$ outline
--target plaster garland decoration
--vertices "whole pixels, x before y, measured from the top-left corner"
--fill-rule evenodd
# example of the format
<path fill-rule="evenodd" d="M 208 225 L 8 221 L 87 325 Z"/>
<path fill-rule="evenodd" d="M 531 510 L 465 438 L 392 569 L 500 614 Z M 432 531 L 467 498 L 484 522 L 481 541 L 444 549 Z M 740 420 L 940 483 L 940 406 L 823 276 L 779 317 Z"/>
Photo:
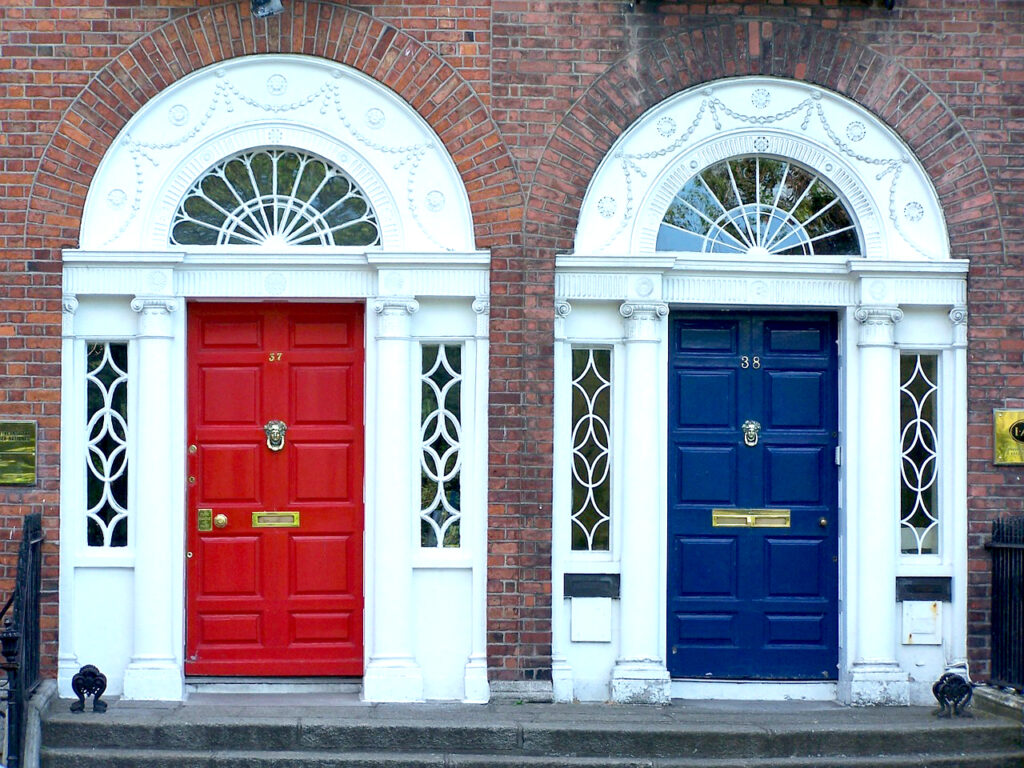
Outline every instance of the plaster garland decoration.
<path fill-rule="evenodd" d="M 82 229 L 82 247 L 110 249 L 166 248 L 173 214 L 190 184 L 230 154 L 272 145 L 307 151 L 343 168 L 365 192 L 382 221 L 381 248 L 426 252 L 472 251 L 473 237 L 468 199 L 457 168 L 439 138 L 408 104 L 376 81 L 344 65 L 308 56 L 269 54 L 243 57 L 207 67 L 177 81 L 155 97 L 128 122 L 102 160 L 87 197 Z"/>
<path fill-rule="evenodd" d="M 926 173 L 899 138 L 880 119 L 847 98 L 810 84 L 770 77 L 745 77 L 719 81 L 677 94 L 649 111 L 619 138 L 600 165 L 585 196 L 576 236 L 575 252 L 598 255 L 648 254 L 655 252 L 658 227 L 674 196 L 698 171 L 724 159 L 754 152 L 790 159 L 821 175 L 837 190 L 857 220 L 864 258 L 873 259 L 949 259 L 948 239 L 941 209 Z M 622 201 L 610 217 L 606 200 L 612 194 Z"/>

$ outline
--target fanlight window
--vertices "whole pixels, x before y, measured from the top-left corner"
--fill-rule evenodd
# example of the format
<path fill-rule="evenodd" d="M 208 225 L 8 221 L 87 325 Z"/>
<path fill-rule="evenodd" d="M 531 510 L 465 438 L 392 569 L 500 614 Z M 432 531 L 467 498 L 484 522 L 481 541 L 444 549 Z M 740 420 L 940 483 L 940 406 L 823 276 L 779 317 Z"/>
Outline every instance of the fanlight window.
<path fill-rule="evenodd" d="M 657 250 L 762 256 L 862 255 L 855 222 L 839 195 L 821 176 L 788 160 L 761 156 L 740 156 L 717 162 L 690 179 L 677 194 L 664 216 L 657 239 Z"/>
<path fill-rule="evenodd" d="M 243 153 L 219 163 L 199 179 L 186 194 L 175 215 L 171 230 L 171 243 L 178 245 L 244 245 L 260 247 L 306 246 L 373 246 L 381 243 L 376 215 L 362 190 L 341 170 L 319 158 L 293 150 L 262 149 Z"/>

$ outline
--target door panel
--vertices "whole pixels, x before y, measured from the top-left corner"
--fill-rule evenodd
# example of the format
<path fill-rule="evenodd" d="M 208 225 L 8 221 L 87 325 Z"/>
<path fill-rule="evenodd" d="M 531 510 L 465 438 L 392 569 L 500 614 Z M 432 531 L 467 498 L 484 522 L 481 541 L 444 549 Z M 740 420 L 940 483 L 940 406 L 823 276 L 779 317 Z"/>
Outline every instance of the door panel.
<path fill-rule="evenodd" d="M 189 491 L 187 585 L 188 594 L 186 674 L 213 675 L 360 675 L 362 671 L 363 437 L 362 414 L 362 308 L 352 305 L 194 304 L 189 306 Z M 288 425 L 283 450 L 269 449 L 263 425 L 276 418 Z M 263 527 L 253 513 L 286 512 L 297 518 L 295 527 Z M 227 519 L 224 528 L 199 523 L 202 508 Z"/>
<path fill-rule="evenodd" d="M 836 679 L 838 658 L 837 469 L 834 462 L 838 420 L 836 320 L 830 314 L 730 313 L 697 312 L 672 314 L 670 335 L 669 514 L 668 657 L 672 676 L 733 679 Z M 747 527 L 745 511 L 738 527 L 713 526 L 713 510 L 790 510 L 789 527 Z M 750 418 L 762 426 L 755 446 L 745 445 L 741 424 Z"/>

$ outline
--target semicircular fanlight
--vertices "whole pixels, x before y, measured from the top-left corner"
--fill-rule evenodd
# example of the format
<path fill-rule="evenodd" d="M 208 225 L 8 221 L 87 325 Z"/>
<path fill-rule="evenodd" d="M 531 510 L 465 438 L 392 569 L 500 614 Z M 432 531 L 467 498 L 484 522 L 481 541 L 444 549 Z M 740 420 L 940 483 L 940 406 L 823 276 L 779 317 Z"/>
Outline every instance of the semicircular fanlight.
<path fill-rule="evenodd" d="M 689 180 L 676 195 L 663 218 L 657 240 L 657 250 L 763 256 L 862 255 L 856 224 L 838 193 L 819 175 L 789 160 L 762 156 L 740 156 L 720 161 L 708 167 Z"/>
<path fill-rule="evenodd" d="M 257 247 L 319 246 L 372 246 L 380 244 L 380 234 L 376 215 L 363 191 L 340 169 L 317 157 L 291 149 L 260 149 L 239 154 L 217 164 L 194 183 L 179 205 L 171 226 L 170 243 L 178 245 L 245 245 Z"/>

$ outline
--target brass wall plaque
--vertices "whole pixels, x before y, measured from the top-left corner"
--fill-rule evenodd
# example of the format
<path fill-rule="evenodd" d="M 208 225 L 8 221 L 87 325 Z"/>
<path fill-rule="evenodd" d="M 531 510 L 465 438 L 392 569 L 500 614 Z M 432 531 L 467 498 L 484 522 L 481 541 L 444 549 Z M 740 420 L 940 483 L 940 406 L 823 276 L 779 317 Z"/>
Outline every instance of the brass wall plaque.
<path fill-rule="evenodd" d="M 206 508 L 201 508 L 197 510 L 197 530 L 201 532 L 207 532 L 212 531 L 212 509 Z"/>
<path fill-rule="evenodd" d="M 789 528 L 791 523 L 791 512 L 787 509 L 712 509 L 712 527 L 744 527 L 767 528 Z"/>
<path fill-rule="evenodd" d="M 36 479 L 37 423 L 30 421 L 2 421 L 0 425 L 0 485 L 35 485 Z"/>
<path fill-rule="evenodd" d="M 1009 465 L 1024 464 L 1024 410 L 994 409 L 994 463 L 998 465 Z"/>
<path fill-rule="evenodd" d="M 252 528 L 271 527 L 299 527 L 299 517 L 300 513 L 297 511 L 261 511 L 252 513 Z"/>

